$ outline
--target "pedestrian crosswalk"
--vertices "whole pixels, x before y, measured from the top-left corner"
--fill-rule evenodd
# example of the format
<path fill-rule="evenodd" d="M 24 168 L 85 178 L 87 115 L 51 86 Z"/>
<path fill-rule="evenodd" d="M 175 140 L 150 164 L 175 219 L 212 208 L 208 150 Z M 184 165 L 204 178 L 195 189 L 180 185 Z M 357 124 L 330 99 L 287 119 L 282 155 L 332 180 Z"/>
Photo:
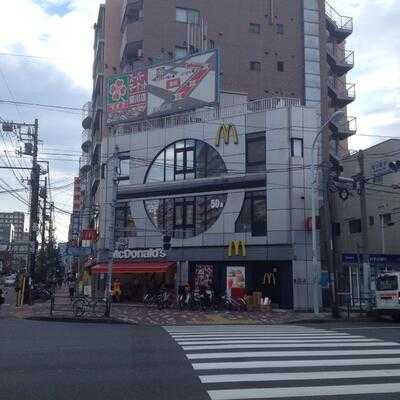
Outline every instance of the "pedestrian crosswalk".
<path fill-rule="evenodd" d="M 285 399 L 300 398 L 306 399 L 351 398 L 355 395 L 363 395 L 359 398 L 375 398 L 375 396 L 388 394 L 400 399 L 400 343 L 330 330 L 296 326 L 257 326 L 168 326 L 164 328 L 182 349 L 208 394 L 211 400 Z"/>

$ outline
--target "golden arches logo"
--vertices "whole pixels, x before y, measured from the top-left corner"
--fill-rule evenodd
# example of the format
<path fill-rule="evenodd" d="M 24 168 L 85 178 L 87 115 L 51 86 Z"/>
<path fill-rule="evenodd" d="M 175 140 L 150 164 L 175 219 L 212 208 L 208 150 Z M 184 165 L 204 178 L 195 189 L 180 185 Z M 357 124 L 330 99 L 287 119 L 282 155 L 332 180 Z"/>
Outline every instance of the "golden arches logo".
<path fill-rule="evenodd" d="M 215 141 L 215 146 L 219 147 L 221 139 L 222 136 L 225 144 L 229 144 L 230 138 L 232 136 L 234 144 L 238 144 L 239 139 L 238 138 L 238 134 L 237 130 L 235 126 L 231 124 L 224 124 L 219 127 Z"/>
<path fill-rule="evenodd" d="M 236 256 L 242 255 L 241 256 L 245 257 L 246 255 L 246 246 L 244 241 L 242 240 L 232 240 L 229 244 L 228 252 L 228 256 L 231 257 L 233 255 L 233 251 Z"/>

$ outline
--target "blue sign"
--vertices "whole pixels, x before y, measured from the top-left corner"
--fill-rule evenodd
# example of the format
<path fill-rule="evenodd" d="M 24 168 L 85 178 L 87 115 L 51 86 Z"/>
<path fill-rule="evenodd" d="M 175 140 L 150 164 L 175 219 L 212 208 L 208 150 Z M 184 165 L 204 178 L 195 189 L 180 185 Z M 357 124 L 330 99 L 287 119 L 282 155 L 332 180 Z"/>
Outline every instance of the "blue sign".
<path fill-rule="evenodd" d="M 328 271 L 321 271 L 320 284 L 322 288 L 329 288 L 329 276 Z"/>
<path fill-rule="evenodd" d="M 400 264 L 400 255 L 390 254 L 371 254 L 369 257 L 369 262 L 372 264 Z M 342 254 L 342 262 L 345 263 L 353 264 L 362 263 L 363 261 L 363 256 L 362 254 L 356 255 L 358 254 Z"/>

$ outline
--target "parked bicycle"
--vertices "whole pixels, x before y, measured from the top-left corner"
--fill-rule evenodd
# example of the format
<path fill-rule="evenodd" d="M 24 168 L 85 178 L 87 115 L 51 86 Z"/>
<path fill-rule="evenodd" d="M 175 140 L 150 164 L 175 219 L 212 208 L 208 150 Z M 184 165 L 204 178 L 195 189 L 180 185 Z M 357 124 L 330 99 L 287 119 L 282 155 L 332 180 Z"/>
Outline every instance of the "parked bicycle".
<path fill-rule="evenodd" d="M 98 317 L 105 316 L 107 311 L 108 303 L 106 299 L 102 298 L 90 298 L 86 296 L 76 298 L 73 302 L 73 312 L 75 317 L 80 317 L 84 316 L 87 311 L 94 315 Z"/>

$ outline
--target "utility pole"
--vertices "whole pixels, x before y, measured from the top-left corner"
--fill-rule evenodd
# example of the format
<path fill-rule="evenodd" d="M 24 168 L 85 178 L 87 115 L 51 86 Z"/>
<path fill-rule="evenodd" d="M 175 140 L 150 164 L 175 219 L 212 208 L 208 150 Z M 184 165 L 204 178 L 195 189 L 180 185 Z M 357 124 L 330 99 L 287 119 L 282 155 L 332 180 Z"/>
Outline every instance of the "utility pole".
<path fill-rule="evenodd" d="M 110 221 L 108 224 L 109 231 L 106 246 L 107 251 L 108 249 L 108 272 L 107 276 L 106 297 L 108 301 L 107 316 L 110 316 L 111 311 L 112 293 L 112 277 L 113 257 L 115 242 L 115 210 L 117 201 L 118 177 L 118 149 L 119 148 L 115 147 L 112 157 L 108 161 L 107 166 L 109 166 L 107 173 L 108 179 L 112 179 L 111 185 L 107 181 L 107 191 L 109 186 L 111 186 L 111 199 L 109 211 L 109 215 Z"/>
<path fill-rule="evenodd" d="M 357 157 L 358 159 L 360 172 L 359 183 L 360 204 L 361 218 L 362 244 L 363 277 L 364 297 L 369 296 L 370 294 L 370 273 L 369 250 L 368 225 L 367 216 L 367 211 L 366 190 L 365 185 L 366 181 L 365 176 L 365 159 L 364 152 L 360 150 Z"/>
<path fill-rule="evenodd" d="M 39 221 L 39 187 L 40 171 L 40 167 L 37 161 L 38 151 L 38 121 L 39 120 L 35 119 L 34 128 L 32 135 L 33 140 L 32 159 L 31 184 L 31 194 L 30 211 L 29 232 L 31 248 L 29 260 L 29 270 L 31 279 L 33 284 L 36 264 L 37 244 L 37 236 Z"/>
<path fill-rule="evenodd" d="M 43 271 L 44 271 L 45 259 L 45 250 L 46 238 L 45 240 L 46 234 L 45 236 L 46 231 L 47 201 L 47 176 L 45 179 L 45 183 L 43 188 L 43 193 L 41 197 L 43 198 L 42 219 L 41 243 L 41 266 Z"/>

